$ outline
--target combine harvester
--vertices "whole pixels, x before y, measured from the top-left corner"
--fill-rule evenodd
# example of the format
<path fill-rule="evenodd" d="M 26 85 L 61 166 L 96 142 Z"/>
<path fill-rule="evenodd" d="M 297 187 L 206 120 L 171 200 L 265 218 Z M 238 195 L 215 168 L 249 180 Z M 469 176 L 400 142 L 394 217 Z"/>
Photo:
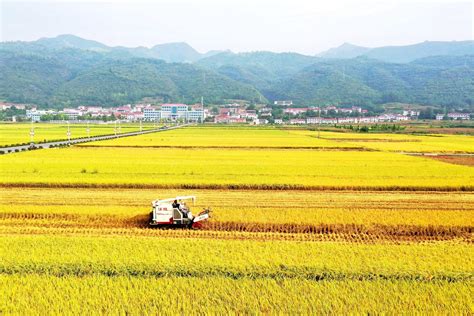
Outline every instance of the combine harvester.
<path fill-rule="evenodd" d="M 152 211 L 150 214 L 150 221 L 149 225 L 153 227 L 177 227 L 198 228 L 202 227 L 202 222 L 210 218 L 210 209 L 205 209 L 195 216 L 192 213 L 184 201 L 188 200 L 192 200 L 194 205 L 196 198 L 195 196 L 176 196 L 178 197 L 152 201 Z"/>

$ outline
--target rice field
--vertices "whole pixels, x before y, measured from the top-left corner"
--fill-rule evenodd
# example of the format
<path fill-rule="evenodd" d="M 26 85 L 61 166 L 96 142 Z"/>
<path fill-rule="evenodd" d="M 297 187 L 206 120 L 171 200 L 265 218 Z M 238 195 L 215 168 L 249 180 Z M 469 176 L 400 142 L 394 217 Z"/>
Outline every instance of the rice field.
<path fill-rule="evenodd" d="M 308 314 L 414 314 L 473 314 L 474 276 L 474 174 L 472 166 L 401 154 L 397 146 L 413 145 L 417 152 L 470 151 L 462 136 L 442 136 L 440 142 L 409 135 L 379 134 L 367 136 L 324 132 L 321 139 L 316 138 L 313 131 L 245 127 L 191 127 L 177 130 L 69 147 L 17 153 L 0 156 L 0 290 L 0 312 L 7 314 Z M 148 228 L 152 200 L 177 195 L 197 195 L 193 212 L 211 206 L 211 218 L 200 230 Z"/>
<path fill-rule="evenodd" d="M 0 124 L 0 146 L 5 146 L 9 145 L 30 143 L 31 139 L 30 132 L 34 131 L 33 141 L 36 143 L 68 139 L 68 124 L 65 122 L 56 124 L 40 123 L 20 123 Z M 69 127 L 71 139 L 91 136 L 110 135 L 117 133 L 123 133 L 141 130 L 138 123 L 123 123 L 115 125 L 114 122 L 105 123 L 75 124 L 70 124 Z M 153 124 L 148 123 L 142 125 L 142 129 L 148 129 L 155 128 Z"/>
<path fill-rule="evenodd" d="M 217 127 L 190 127 L 185 129 L 174 130 L 167 133 L 141 135 L 131 139 L 111 140 L 80 145 L 82 146 L 117 147 L 214 147 L 227 148 L 231 147 L 244 148 L 299 148 L 320 149 L 359 150 L 372 150 L 394 152 L 428 152 L 451 153 L 474 153 L 474 135 L 446 135 L 442 134 L 422 135 L 371 133 L 339 133 L 322 131 L 318 139 L 318 131 L 253 127 L 255 128 Z"/>
<path fill-rule="evenodd" d="M 197 149 L 175 148 L 132 148 L 72 147 L 65 149 L 56 149 L 7 155 L 1 157 L 0 180 L 4 185 L 15 184 L 46 186 L 91 186 L 114 185 L 118 187 L 144 187 L 169 188 L 185 186 L 193 186 L 197 188 L 288 188 L 312 189 L 316 188 L 387 189 L 443 189 L 460 190 L 472 187 L 474 182 L 474 169 L 467 166 L 449 164 L 435 160 L 392 153 L 356 151 L 324 151 L 297 149 L 293 150 L 271 149 L 264 150 L 201 148 Z"/>
<path fill-rule="evenodd" d="M 115 147 L 175 147 L 184 148 L 195 147 L 242 148 L 296 148 L 324 148 L 345 147 L 342 145 L 328 140 L 312 137 L 290 130 L 285 130 L 273 128 L 256 128 L 234 127 L 225 128 L 207 127 L 187 127 L 189 128 L 170 131 L 166 133 L 141 135 L 132 139 L 117 141 L 112 140 L 85 144 L 84 146 Z M 358 144 L 355 148 L 362 148 Z"/>
<path fill-rule="evenodd" d="M 344 133 L 322 132 L 321 136 L 324 140 L 337 143 L 341 146 L 354 147 L 361 146 L 367 149 L 394 152 L 426 152 L 430 153 L 434 152 L 439 153 L 474 153 L 474 136 L 470 135 L 452 135 L 436 134 L 420 135 L 398 134 L 392 134 L 352 133 Z M 304 132 L 300 131 L 295 133 L 303 134 L 312 137 L 316 137 L 317 132 Z"/>

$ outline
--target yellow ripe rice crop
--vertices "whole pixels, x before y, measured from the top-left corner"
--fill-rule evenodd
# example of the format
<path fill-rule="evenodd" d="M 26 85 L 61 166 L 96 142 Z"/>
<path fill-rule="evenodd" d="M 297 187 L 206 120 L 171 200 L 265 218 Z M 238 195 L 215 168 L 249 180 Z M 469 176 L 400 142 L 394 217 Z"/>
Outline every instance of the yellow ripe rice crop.
<path fill-rule="evenodd" d="M 209 190 L 102 189 L 93 189 L 53 188 L 46 190 L 39 188 L 3 188 L 0 200 L 0 217 L 4 214 L 10 214 L 9 219 L 22 214 L 56 214 L 61 216 L 39 217 L 52 224 L 56 221 L 58 225 L 65 223 L 86 225 L 94 216 L 98 216 L 98 225 L 106 225 L 100 221 L 106 221 L 108 216 L 122 218 L 124 222 L 141 215 L 145 225 L 151 208 L 150 201 L 168 196 L 190 195 L 194 194 L 198 196 L 196 203 L 192 208 L 197 211 L 205 207 L 213 206 L 213 221 L 224 222 L 299 224 L 332 224 L 381 225 L 452 226 L 474 226 L 474 193 L 466 192 L 433 193 L 427 192 L 368 192 L 346 191 L 293 191 Z"/>
<path fill-rule="evenodd" d="M 33 139 L 35 143 L 41 142 L 59 140 L 63 140 L 68 138 L 67 133 L 68 129 L 66 121 L 63 123 L 52 124 L 42 123 L 22 123 L 0 124 L 0 146 L 4 146 L 16 144 L 30 143 L 30 133 L 31 129 L 35 130 Z M 85 124 L 70 124 L 69 127 L 71 134 L 71 138 L 78 138 L 90 136 L 107 135 L 115 134 L 115 126 L 113 122 L 99 124 L 95 123 Z M 123 133 L 135 131 L 139 130 L 139 123 L 121 123 L 119 131 L 119 125 L 117 125 L 117 132 Z M 143 130 L 153 128 L 152 124 L 148 123 L 142 125 Z M 89 134 L 86 132 L 89 126 Z"/>
<path fill-rule="evenodd" d="M 451 164 L 424 157 L 404 155 L 395 151 L 438 152 L 469 151 L 469 139 L 462 136 L 423 136 L 384 134 L 358 134 L 322 132 L 319 140 L 315 131 L 261 127 L 204 127 L 200 126 L 77 146 L 0 155 L 0 300 L 0 313 L 13 314 L 235 314 L 390 314 L 394 312 L 405 314 L 473 314 L 474 276 L 474 168 Z M 191 207 L 194 214 L 206 207 L 212 207 L 211 218 L 198 230 L 190 229 L 150 228 L 148 224 L 151 200 L 196 194 L 198 203 Z M 45 125 L 44 129 L 60 130 L 65 127 Z"/>
<path fill-rule="evenodd" d="M 140 147 L 221 147 L 225 148 L 240 147 L 261 147 L 308 148 L 321 148 L 344 147 L 336 142 L 307 136 L 289 131 L 279 129 L 259 128 L 241 128 L 189 127 L 188 128 L 169 131 L 165 133 L 161 133 L 142 135 L 131 138 L 104 141 L 87 144 L 84 146 L 95 146 Z M 362 147 L 357 145 L 355 148 Z"/>
<path fill-rule="evenodd" d="M 440 134 L 432 135 L 417 135 L 395 134 L 381 134 L 339 133 L 325 132 L 321 134 L 325 140 L 339 143 L 342 146 L 361 146 L 365 148 L 384 151 L 419 152 L 461 152 L 474 153 L 474 136 L 464 135 L 444 135 Z M 316 135 L 316 132 L 312 132 L 308 135 Z"/>
<path fill-rule="evenodd" d="M 84 144 L 80 146 L 131 147 L 222 147 L 226 148 L 237 147 L 273 147 L 288 148 L 355 149 L 359 150 L 363 149 L 388 151 L 421 152 L 474 152 L 474 136 L 460 135 L 421 135 L 369 133 L 349 133 L 321 132 L 319 139 L 316 131 L 302 130 L 291 130 L 263 128 L 253 128 L 192 127 L 163 133 L 142 135 L 137 137 L 112 140 Z"/>
<path fill-rule="evenodd" d="M 184 314 L 194 313 L 199 314 L 253 314 L 257 312 L 272 314 L 362 314 L 372 313 L 389 314 L 395 310 L 400 312 L 438 314 L 448 311 L 453 314 L 472 314 L 474 307 L 472 302 L 474 283 L 441 281 L 429 282 L 381 280 L 373 281 L 315 281 L 300 279 L 242 279 L 236 280 L 223 277 L 211 277 L 205 278 L 187 277 L 141 278 L 93 276 L 80 277 L 72 276 L 61 277 L 38 275 L 1 275 L 0 280 L 0 291 L 5 294 L 0 302 L 0 309 L 7 314 L 35 314 L 42 311 L 54 314 L 67 314 L 73 311 L 79 314 L 94 314 L 100 311 L 105 314 L 135 314 L 139 315 L 175 313 Z M 183 300 L 183 293 L 188 293 Z M 154 294 L 150 300 L 150 293 Z"/>
<path fill-rule="evenodd" d="M 392 153 L 374 152 L 362 152 L 294 150 L 193 149 L 119 148 L 75 148 L 47 150 L 0 156 L 0 182 L 4 185 L 15 183 L 50 185 L 48 184 L 93 185 L 114 184 L 124 186 L 147 186 L 176 187 L 184 184 L 212 188 L 236 186 L 242 188 L 277 188 L 284 187 L 309 188 L 327 187 L 332 188 L 393 188 L 441 188 L 454 189 L 471 188 L 474 181 L 474 169 L 467 166 L 449 164 L 429 159 Z"/>

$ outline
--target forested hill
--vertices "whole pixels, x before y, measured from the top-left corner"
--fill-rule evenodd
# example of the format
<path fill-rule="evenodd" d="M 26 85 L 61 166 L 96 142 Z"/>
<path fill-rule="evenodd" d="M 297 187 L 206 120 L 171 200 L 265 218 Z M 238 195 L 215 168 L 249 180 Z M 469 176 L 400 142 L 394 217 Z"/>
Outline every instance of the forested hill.
<path fill-rule="evenodd" d="M 360 57 L 348 59 L 330 59 L 318 58 L 306 59 L 299 55 L 285 54 L 284 67 L 280 65 L 283 59 L 280 53 L 257 53 L 235 54 L 224 53 L 200 60 L 198 64 L 211 68 L 224 75 L 241 82 L 255 86 L 268 100 L 290 99 L 300 104 L 357 104 L 361 106 L 394 102 L 415 103 L 453 107 L 468 107 L 474 105 L 474 55 L 456 56 L 434 56 L 416 60 L 410 63 L 389 63 L 366 57 Z"/>
<path fill-rule="evenodd" d="M 271 93 L 267 93 L 267 97 L 274 99 L 291 99 L 298 102 L 307 103 L 353 103 L 362 105 L 370 103 L 377 104 L 392 102 L 414 103 L 452 107 L 474 107 L 474 56 L 462 56 L 458 57 L 444 56 L 417 60 L 408 64 L 402 64 L 388 63 L 363 57 L 344 60 L 324 60 L 305 68 L 294 75 L 273 85 Z"/>
<path fill-rule="evenodd" d="M 37 54 L 22 54 L 0 51 L 0 98 L 11 102 L 32 103 L 42 106 L 54 107 L 73 106 L 84 104 L 93 104 L 107 106 L 119 105 L 139 101 L 146 97 L 156 98 L 165 102 L 181 102 L 192 103 L 200 101 L 201 96 L 205 96 L 207 102 L 222 102 L 226 99 L 243 99 L 251 101 L 265 101 L 264 97 L 253 87 L 236 81 L 212 71 L 191 64 L 179 63 L 167 63 L 163 61 L 154 59 L 115 59 L 105 58 L 100 54 L 90 52 L 84 53 L 69 49 L 59 53 L 42 56 Z"/>
<path fill-rule="evenodd" d="M 193 49 L 184 43 L 156 46 L 150 49 L 142 48 L 109 47 L 97 42 L 85 40 L 75 37 L 64 36 L 53 39 L 45 39 L 33 42 L 20 42 L 0 43 L 0 99 L 13 102 L 32 103 L 47 107 L 57 107 L 93 104 L 108 106 L 137 102 L 145 98 L 152 98 L 166 102 L 196 103 L 203 96 L 207 103 L 220 103 L 230 99 L 243 99 L 252 102 L 264 102 L 285 99 L 290 99 L 301 105 L 329 104 L 369 106 L 391 102 L 415 103 L 455 108 L 462 107 L 474 108 L 474 55 L 452 55 L 430 56 L 405 63 L 392 63 L 364 56 L 343 59 L 314 57 L 293 53 L 256 52 L 235 54 L 230 52 L 212 52 L 198 56 Z M 168 60 L 199 59 L 193 63 L 168 63 L 157 58 L 166 55 Z M 363 51 L 360 47 L 345 47 L 346 54 Z"/>

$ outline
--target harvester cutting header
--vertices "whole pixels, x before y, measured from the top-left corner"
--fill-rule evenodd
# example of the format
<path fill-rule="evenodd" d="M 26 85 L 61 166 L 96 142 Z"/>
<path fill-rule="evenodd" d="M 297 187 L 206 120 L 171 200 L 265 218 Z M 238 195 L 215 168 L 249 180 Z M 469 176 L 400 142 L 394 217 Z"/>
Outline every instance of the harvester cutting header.
<path fill-rule="evenodd" d="M 205 209 L 195 216 L 192 213 L 185 201 L 192 200 L 194 206 L 196 198 L 195 196 L 176 196 L 178 197 L 152 201 L 152 211 L 150 214 L 150 226 L 171 226 L 195 228 L 201 228 L 202 222 L 210 218 L 210 209 Z"/>

